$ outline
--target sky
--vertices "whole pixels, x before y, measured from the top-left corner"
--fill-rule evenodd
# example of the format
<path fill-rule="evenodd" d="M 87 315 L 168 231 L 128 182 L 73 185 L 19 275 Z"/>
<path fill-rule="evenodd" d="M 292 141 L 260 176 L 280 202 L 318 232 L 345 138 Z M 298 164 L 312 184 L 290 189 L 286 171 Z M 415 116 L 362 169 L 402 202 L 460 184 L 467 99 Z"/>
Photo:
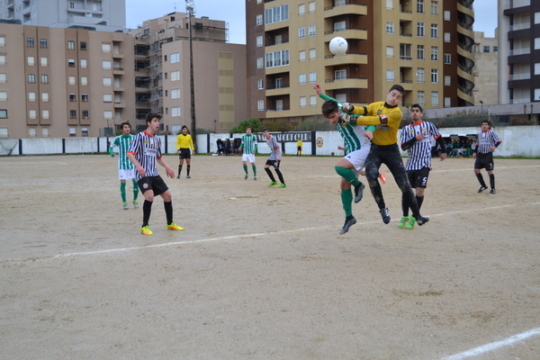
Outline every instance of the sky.
<path fill-rule="evenodd" d="M 229 43 L 245 44 L 245 4 L 246 0 L 194 0 L 196 17 L 206 16 L 213 20 L 220 20 L 228 23 L 229 31 Z M 186 4 L 185 0 L 160 0 L 151 2 L 147 0 L 126 0 L 126 21 L 127 27 L 133 29 L 140 25 L 146 20 L 160 17 L 175 11 L 182 12 L 186 12 Z M 473 4 L 475 15 L 474 31 L 483 31 L 486 37 L 494 37 L 494 30 L 497 25 L 497 4 L 496 0 L 475 0 Z"/>

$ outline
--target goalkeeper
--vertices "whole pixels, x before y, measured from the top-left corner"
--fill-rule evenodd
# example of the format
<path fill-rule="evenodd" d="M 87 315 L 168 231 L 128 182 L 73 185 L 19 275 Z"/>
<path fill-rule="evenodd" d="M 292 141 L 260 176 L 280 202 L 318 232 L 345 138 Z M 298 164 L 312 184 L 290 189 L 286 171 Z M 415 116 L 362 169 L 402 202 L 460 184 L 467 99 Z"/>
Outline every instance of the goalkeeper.
<path fill-rule="evenodd" d="M 397 134 L 402 118 L 402 113 L 399 107 L 399 102 L 403 99 L 404 91 L 402 86 L 396 84 L 390 88 L 385 101 L 375 102 L 365 106 L 354 106 L 349 103 L 342 104 L 342 110 L 348 114 L 363 115 L 362 117 L 352 118 L 346 114 L 342 114 L 342 121 L 353 121 L 359 125 L 377 125 L 377 130 L 373 133 L 372 146 L 366 161 L 366 176 L 373 196 L 378 206 L 383 221 L 386 225 L 392 220 L 384 200 L 381 187 L 378 181 L 379 169 L 383 163 L 388 167 L 402 193 L 403 205 L 411 208 L 414 219 L 420 226 L 429 221 L 429 217 L 422 217 L 413 191 L 407 177 L 397 142 Z"/>

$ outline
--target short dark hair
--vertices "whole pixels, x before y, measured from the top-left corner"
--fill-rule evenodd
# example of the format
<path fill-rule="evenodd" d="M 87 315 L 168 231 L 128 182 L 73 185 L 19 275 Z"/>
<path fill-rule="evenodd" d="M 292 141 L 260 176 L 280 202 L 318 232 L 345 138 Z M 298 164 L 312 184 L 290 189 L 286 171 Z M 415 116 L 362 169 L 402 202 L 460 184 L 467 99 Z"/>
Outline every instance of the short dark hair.
<path fill-rule="evenodd" d="M 247 130 L 248 128 L 252 130 L 253 130 L 252 127 L 248 126 L 244 129 Z"/>
<path fill-rule="evenodd" d="M 490 121 L 486 119 L 487 120 L 482 120 L 481 124 L 486 123 L 487 123 L 490 129 L 491 129 L 491 125 L 492 126 Z"/>
<path fill-rule="evenodd" d="M 401 85 L 397 84 L 396 84 L 392 86 L 389 91 L 390 93 L 392 90 L 396 90 L 398 91 L 403 95 L 405 94 L 405 90 L 404 89 Z"/>
<path fill-rule="evenodd" d="M 189 128 L 185 125 L 184 124 L 181 128 L 182 131 L 184 128 L 187 129 Z"/>
<path fill-rule="evenodd" d="M 423 112 L 423 108 L 418 104 L 414 104 L 410 107 L 411 111 L 413 108 L 416 108 L 420 110 L 420 112 Z"/>
<path fill-rule="evenodd" d="M 157 119 L 161 120 L 162 116 L 161 114 L 151 112 L 147 114 L 145 120 L 147 124 L 151 122 L 153 118 L 159 118 Z"/>
<path fill-rule="evenodd" d="M 122 122 L 120 125 L 120 129 L 123 129 L 125 125 L 129 126 L 131 130 L 131 126 L 129 122 Z"/>
<path fill-rule="evenodd" d="M 332 113 L 336 111 L 339 111 L 339 107 L 337 102 L 333 100 L 328 100 L 324 102 L 321 108 L 321 109 L 323 116 L 327 117 Z"/>
<path fill-rule="evenodd" d="M 270 129 L 267 128 L 263 129 L 263 132 L 269 132 L 269 130 Z"/>

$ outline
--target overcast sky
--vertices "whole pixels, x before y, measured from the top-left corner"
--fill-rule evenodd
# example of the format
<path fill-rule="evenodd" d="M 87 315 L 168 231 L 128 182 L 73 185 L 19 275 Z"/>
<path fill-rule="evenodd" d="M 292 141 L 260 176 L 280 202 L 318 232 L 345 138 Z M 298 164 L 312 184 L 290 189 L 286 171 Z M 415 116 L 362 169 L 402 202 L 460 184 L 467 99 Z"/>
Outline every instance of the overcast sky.
<path fill-rule="evenodd" d="M 206 16 L 214 20 L 221 20 L 228 23 L 229 31 L 229 42 L 236 43 L 245 44 L 245 4 L 246 0 L 194 0 L 195 6 L 196 17 Z M 186 4 L 185 0 L 161 0 L 157 1 L 141 0 L 126 0 L 126 20 L 128 28 L 135 28 L 146 20 L 160 17 L 175 11 L 182 12 L 186 12 Z M 474 31 L 484 31 L 486 37 L 494 37 L 494 30 L 497 25 L 497 4 L 496 0 L 475 0 L 473 5 L 475 13 Z"/>

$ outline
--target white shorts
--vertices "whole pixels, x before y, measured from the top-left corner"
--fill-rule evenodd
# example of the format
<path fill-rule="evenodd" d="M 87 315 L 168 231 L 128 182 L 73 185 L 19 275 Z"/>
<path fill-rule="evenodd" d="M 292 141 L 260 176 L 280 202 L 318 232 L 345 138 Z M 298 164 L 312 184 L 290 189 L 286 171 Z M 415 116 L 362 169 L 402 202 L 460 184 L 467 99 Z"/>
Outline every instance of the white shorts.
<path fill-rule="evenodd" d="M 365 166 L 365 162 L 369 153 L 370 149 L 370 147 L 363 147 L 360 149 L 352 152 L 344 157 L 344 159 L 345 159 L 351 163 L 356 171 L 358 172 Z"/>
<path fill-rule="evenodd" d="M 251 163 L 255 163 L 255 155 L 253 154 L 243 154 L 242 157 L 242 161 L 250 162 Z"/>
<path fill-rule="evenodd" d="M 119 169 L 118 172 L 119 180 L 127 180 L 134 179 L 135 177 L 135 169 Z"/>

